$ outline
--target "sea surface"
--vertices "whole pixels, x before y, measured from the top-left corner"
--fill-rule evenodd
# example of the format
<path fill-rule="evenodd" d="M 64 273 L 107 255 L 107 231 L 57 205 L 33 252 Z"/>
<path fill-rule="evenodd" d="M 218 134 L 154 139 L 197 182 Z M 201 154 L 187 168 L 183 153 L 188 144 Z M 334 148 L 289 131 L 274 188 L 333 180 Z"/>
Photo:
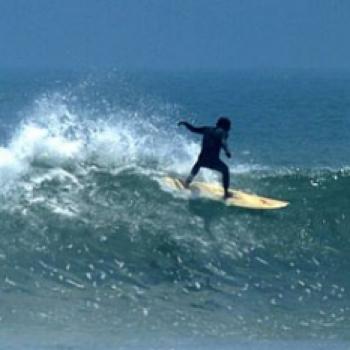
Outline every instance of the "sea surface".
<path fill-rule="evenodd" d="M 125 72 L 117 71 L 75 73 L 54 71 L 18 71 L 1 71 L 0 85 L 0 349 L 62 350 L 85 349 L 270 349 L 350 349 L 350 73 L 333 71 Z M 187 120 L 199 126 L 215 124 L 217 116 L 230 116 L 232 123 L 229 144 L 233 155 L 232 159 L 222 158 L 230 167 L 232 187 L 259 194 L 289 201 L 290 207 L 279 211 L 265 212 L 228 207 L 220 202 L 180 195 L 165 189 L 161 178 L 168 174 L 186 177 L 200 150 L 201 137 L 177 126 L 178 120 Z M 218 175 L 208 170 L 201 170 L 198 179 L 220 182 Z"/>

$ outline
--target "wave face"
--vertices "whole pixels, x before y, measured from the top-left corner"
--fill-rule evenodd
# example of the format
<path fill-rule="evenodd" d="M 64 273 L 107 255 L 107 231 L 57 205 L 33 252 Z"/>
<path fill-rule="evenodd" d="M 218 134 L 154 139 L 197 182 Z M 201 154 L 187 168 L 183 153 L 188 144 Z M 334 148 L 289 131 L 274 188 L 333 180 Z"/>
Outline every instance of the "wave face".
<path fill-rule="evenodd" d="M 345 167 L 336 169 L 271 166 L 243 163 L 231 165 L 232 184 L 236 187 L 260 194 L 291 201 L 288 209 L 272 212 L 259 212 L 227 207 L 215 201 L 185 198 L 164 190 L 161 180 L 166 173 L 186 176 L 200 148 L 196 140 L 171 126 L 179 110 L 177 106 L 167 106 L 150 110 L 146 104 L 136 109 L 120 108 L 99 110 L 85 109 L 71 96 L 55 93 L 38 98 L 15 129 L 7 144 L 0 149 L 0 178 L 2 199 L 0 209 L 0 271 L 3 278 L 0 286 L 4 301 L 0 307 L 1 322 L 10 329 L 30 325 L 59 329 L 69 328 L 130 335 L 136 328 L 140 337 L 145 333 L 173 337 L 219 337 L 225 339 L 349 339 L 350 239 L 349 235 L 350 171 Z M 205 170 L 200 176 L 207 180 L 217 181 L 216 175 Z"/>

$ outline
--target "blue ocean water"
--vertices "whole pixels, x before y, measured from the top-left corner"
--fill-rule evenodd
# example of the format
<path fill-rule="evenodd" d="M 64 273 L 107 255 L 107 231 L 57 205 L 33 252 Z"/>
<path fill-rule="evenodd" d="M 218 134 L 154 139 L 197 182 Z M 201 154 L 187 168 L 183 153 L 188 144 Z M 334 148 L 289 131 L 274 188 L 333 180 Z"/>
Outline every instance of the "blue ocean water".
<path fill-rule="evenodd" d="M 348 135 L 350 120 L 350 74 L 345 72 L 287 71 L 189 72 L 88 72 L 2 72 L 0 79 L 0 230 L 1 234 L 0 253 L 1 270 L 0 345 L 10 349 L 218 349 L 304 349 L 349 348 L 350 322 L 349 233 L 350 141 Z M 229 141 L 233 156 L 229 163 L 233 187 L 290 201 L 290 206 L 282 211 L 262 212 L 231 208 L 210 200 L 185 198 L 165 190 L 161 180 L 165 174 L 187 175 L 200 150 L 200 138 L 176 126 L 178 120 L 185 119 L 197 125 L 212 125 L 220 114 L 230 116 L 233 125 Z M 207 170 L 200 173 L 199 178 L 220 182 L 217 174 Z"/>

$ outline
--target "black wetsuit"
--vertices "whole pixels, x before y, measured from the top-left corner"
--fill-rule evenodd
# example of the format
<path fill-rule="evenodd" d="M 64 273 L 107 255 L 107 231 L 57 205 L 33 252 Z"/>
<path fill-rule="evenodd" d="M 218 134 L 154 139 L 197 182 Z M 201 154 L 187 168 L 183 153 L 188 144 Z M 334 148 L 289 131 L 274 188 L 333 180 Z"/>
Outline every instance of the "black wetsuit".
<path fill-rule="evenodd" d="M 191 131 L 203 135 L 202 148 L 198 158 L 196 162 L 191 171 L 191 180 L 196 176 L 201 167 L 207 168 L 218 171 L 222 174 L 223 185 L 226 194 L 229 187 L 230 179 L 229 170 L 227 165 L 219 159 L 221 148 L 224 148 L 227 154 L 230 154 L 228 150 L 226 142 L 228 137 L 228 132 L 218 127 L 195 127 L 185 121 L 183 124 Z"/>

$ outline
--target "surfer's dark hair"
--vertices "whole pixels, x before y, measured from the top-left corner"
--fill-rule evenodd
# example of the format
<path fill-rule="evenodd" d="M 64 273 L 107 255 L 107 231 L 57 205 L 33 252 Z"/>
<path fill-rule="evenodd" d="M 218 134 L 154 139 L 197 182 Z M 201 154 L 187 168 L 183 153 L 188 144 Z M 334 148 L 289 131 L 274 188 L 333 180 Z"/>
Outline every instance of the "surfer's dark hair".
<path fill-rule="evenodd" d="M 225 131 L 229 131 L 231 127 L 231 121 L 226 117 L 219 117 L 219 118 L 216 123 L 216 126 L 221 128 L 225 130 Z"/>

